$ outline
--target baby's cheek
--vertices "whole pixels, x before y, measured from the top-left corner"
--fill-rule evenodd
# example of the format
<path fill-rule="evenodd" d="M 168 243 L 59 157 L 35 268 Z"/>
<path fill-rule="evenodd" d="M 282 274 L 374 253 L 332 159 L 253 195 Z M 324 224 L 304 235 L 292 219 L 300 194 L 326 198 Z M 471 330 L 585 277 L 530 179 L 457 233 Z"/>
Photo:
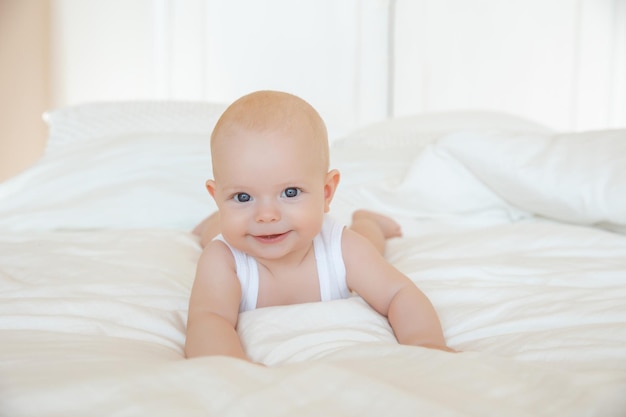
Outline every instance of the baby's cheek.
<path fill-rule="evenodd" d="M 231 231 L 235 231 L 241 229 L 245 227 L 246 222 L 243 216 L 231 213 L 221 215 L 221 224 L 223 229 L 228 232 Z"/>

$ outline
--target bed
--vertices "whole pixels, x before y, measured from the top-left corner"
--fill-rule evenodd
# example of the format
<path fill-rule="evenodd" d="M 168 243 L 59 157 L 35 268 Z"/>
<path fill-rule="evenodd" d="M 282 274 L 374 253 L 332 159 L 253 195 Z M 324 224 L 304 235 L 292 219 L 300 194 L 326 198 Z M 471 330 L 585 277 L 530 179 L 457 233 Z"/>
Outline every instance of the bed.
<path fill-rule="evenodd" d="M 356 295 L 344 300 L 260 309 L 241 314 L 238 331 L 251 358 L 268 366 L 263 367 L 225 357 L 184 359 L 186 309 L 201 245 L 190 229 L 216 207 L 202 186 L 210 173 L 209 134 L 224 105 L 220 103 L 168 101 L 94 103 L 65 107 L 45 114 L 51 132 L 45 155 L 34 167 L 0 185 L 0 416 L 278 416 L 331 415 L 528 416 L 625 416 L 626 408 L 626 129 L 559 134 L 533 121 L 499 112 L 465 111 L 415 114 L 368 125 L 331 141 L 332 164 L 343 176 L 332 210 L 334 217 L 347 222 L 353 209 L 363 207 L 387 213 L 401 222 L 405 236 L 390 241 L 386 256 L 430 297 L 440 316 L 448 344 L 458 350 L 457 354 L 397 344 L 387 322 Z"/>

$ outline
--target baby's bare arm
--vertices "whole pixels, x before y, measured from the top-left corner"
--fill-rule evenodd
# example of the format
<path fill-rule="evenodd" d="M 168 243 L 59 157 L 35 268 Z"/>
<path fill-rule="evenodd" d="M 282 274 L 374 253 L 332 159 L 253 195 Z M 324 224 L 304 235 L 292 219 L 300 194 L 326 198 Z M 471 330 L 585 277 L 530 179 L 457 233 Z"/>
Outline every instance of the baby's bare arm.
<path fill-rule="evenodd" d="M 187 358 L 199 356 L 224 355 L 243 359 L 247 359 L 236 330 L 241 289 L 234 273 L 234 261 L 228 249 L 220 242 L 211 242 L 203 252 L 198 262 L 195 281 L 192 288 L 189 306 L 185 350 L 185 354 Z"/>
<path fill-rule="evenodd" d="M 389 305 L 387 316 L 397 338 L 399 343 L 403 344 L 420 346 L 439 349 L 443 350 L 452 351 L 446 344 L 441 325 L 437 314 L 429 299 L 411 282 L 399 290 L 392 299 Z"/>
<path fill-rule="evenodd" d="M 346 230 L 342 242 L 343 255 L 346 265 L 348 285 L 376 310 L 387 317 L 397 339 L 400 344 L 414 345 L 451 351 L 447 347 L 439 319 L 433 305 L 423 292 L 419 290 L 411 280 L 386 261 L 382 255 L 368 242 L 356 233 Z"/>
<path fill-rule="evenodd" d="M 221 355 L 234 357 L 242 359 L 247 359 L 236 330 L 227 320 L 215 313 L 207 312 L 203 315 L 196 315 L 191 319 L 188 320 L 187 329 L 187 337 L 185 347 L 185 353 L 187 358 L 202 356 Z"/>

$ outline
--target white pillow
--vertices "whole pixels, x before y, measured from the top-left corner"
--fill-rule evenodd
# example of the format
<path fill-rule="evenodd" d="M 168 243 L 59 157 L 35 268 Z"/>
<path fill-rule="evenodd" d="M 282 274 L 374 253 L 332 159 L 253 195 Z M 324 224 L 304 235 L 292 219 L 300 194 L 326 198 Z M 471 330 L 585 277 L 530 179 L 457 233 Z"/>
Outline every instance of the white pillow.
<path fill-rule="evenodd" d="M 210 134 L 217 120 L 228 105 L 221 103 L 174 101 L 127 101 L 123 102 L 96 102 L 66 107 L 44 113 L 43 117 L 49 128 L 49 133 L 46 153 L 62 147 L 70 146 L 77 142 L 82 142 L 94 139 L 139 133 L 179 133 Z"/>
<path fill-rule="evenodd" d="M 501 131 L 518 132 L 551 133 L 550 128 L 524 118 L 506 113 L 490 111 L 460 111 L 448 111 L 424 113 L 397 117 L 369 125 L 350 134 L 341 139 L 340 142 L 352 142 L 356 141 L 366 145 L 381 148 L 386 148 L 390 146 L 404 146 L 408 144 L 415 144 L 416 139 L 421 142 L 429 142 L 444 134 L 462 130 L 475 130 L 492 129 Z"/>
<path fill-rule="evenodd" d="M 452 132 L 480 129 L 495 129 L 506 132 L 518 132 L 551 133 L 548 128 L 526 119 L 504 113 L 484 111 L 451 111 L 419 114 L 395 118 L 369 125 L 333 142 L 331 146 L 331 162 L 342 170 L 351 170 L 351 175 L 342 177 L 342 184 L 365 184 L 375 180 L 384 180 L 394 182 L 401 182 L 417 155 L 425 146 Z"/>
<path fill-rule="evenodd" d="M 0 185 L 0 228 L 14 230 L 41 229 L 127 228 L 171 228 L 188 230 L 216 208 L 204 186 L 205 180 L 211 177 L 210 140 L 207 134 L 171 134 L 140 134 L 106 137 L 66 147 L 45 155 L 38 163 L 23 173 Z"/>
<path fill-rule="evenodd" d="M 111 228 L 166 228 L 189 229 L 215 209 L 212 199 L 205 190 L 204 183 L 211 176 L 210 151 L 210 133 L 227 104 L 196 102 L 141 101 L 127 102 L 91 103 L 59 109 L 46 113 L 44 117 L 50 128 L 48 147 L 43 157 L 30 169 L 0 184 L 0 228 L 12 230 L 39 229 Z"/>
<path fill-rule="evenodd" d="M 478 178 L 508 202 L 520 208 L 542 216 L 567 222 L 586 225 L 597 224 L 616 230 L 622 229 L 626 222 L 626 129 L 560 134 L 517 134 L 498 132 L 463 132 L 450 135 L 440 140 L 438 144 L 461 162 Z"/>
<path fill-rule="evenodd" d="M 400 182 L 376 182 L 362 192 L 369 197 L 372 202 L 376 201 L 379 207 L 385 207 L 385 212 L 398 216 L 419 218 L 446 219 L 457 217 L 480 219 L 484 222 L 491 221 L 498 223 L 515 221 L 529 216 L 528 212 L 518 209 L 504 200 L 478 179 L 461 163 L 437 144 L 428 144 L 413 159 L 408 170 Z"/>
<path fill-rule="evenodd" d="M 343 173 L 333 208 L 346 211 L 347 202 L 353 205 L 379 210 L 396 217 L 431 218 L 468 221 L 481 224 L 507 222 L 530 216 L 527 212 L 517 209 L 493 192 L 444 149 L 436 145 L 437 140 L 455 131 L 490 128 L 508 132 L 551 132 L 547 128 L 531 121 L 504 113 L 480 111 L 453 111 L 447 112 L 421 114 L 392 119 L 363 128 L 333 143 L 331 150 L 331 163 Z"/>

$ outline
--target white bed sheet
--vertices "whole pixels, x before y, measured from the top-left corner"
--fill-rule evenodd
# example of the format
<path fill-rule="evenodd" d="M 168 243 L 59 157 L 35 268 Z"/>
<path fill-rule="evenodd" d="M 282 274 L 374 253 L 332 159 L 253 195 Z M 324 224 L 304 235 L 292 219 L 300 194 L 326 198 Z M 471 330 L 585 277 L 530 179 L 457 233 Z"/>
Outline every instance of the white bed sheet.
<path fill-rule="evenodd" d="M 356 297 L 341 301 L 262 309 L 243 313 L 238 330 L 251 357 L 271 366 L 264 368 L 225 358 L 183 359 L 183 352 L 187 300 L 199 251 L 196 239 L 184 232 L 158 230 L 63 232 L 4 234 L 0 239 L 0 274 L 2 293 L 0 307 L 2 416 L 40 415 L 53 416 L 94 415 L 388 415 L 391 410 L 397 415 L 496 415 L 545 416 L 623 415 L 626 386 L 626 286 L 626 237 L 583 227 L 531 222 L 476 230 L 461 230 L 411 236 L 393 242 L 391 261 L 415 280 L 437 306 L 450 345 L 464 352 L 454 355 L 426 349 L 397 345 L 385 320 Z"/>
<path fill-rule="evenodd" d="M 624 156 L 617 154 L 625 134 L 600 132 L 613 164 L 602 158 L 584 159 L 588 182 L 579 195 L 594 195 L 611 179 L 611 193 L 598 193 L 590 206 L 569 187 L 557 188 L 505 169 L 527 163 L 525 152 L 471 154 L 474 149 L 503 145 L 497 149 L 527 148 L 520 134 L 533 136 L 533 160 L 549 157 L 562 161 L 553 134 L 532 124 L 502 116 L 473 114 L 442 115 L 390 122 L 360 132 L 333 144 L 333 162 L 344 174 L 331 212 L 345 222 L 355 207 L 365 207 L 394 215 L 404 227 L 404 237 L 389 241 L 387 257 L 428 295 L 439 313 L 448 343 L 462 353 L 454 354 L 397 344 L 386 321 L 356 296 L 339 301 L 260 309 L 241 314 L 238 330 L 249 355 L 267 368 L 223 357 L 183 359 L 187 301 L 201 247 L 187 229 L 211 209 L 209 196 L 185 184 L 206 177 L 211 167 L 201 149 L 209 143 L 202 133 L 123 132 L 57 146 L 32 170 L 0 187 L 0 416 L 203 416 L 386 415 L 481 416 L 625 416 L 626 409 L 626 241 L 619 210 L 606 210 L 622 203 Z M 519 206 L 510 190 L 533 183 L 531 204 Z M 575 163 L 550 171 L 555 164 L 534 164 L 546 178 L 579 168 Z M 164 207 L 145 215 L 146 208 L 164 201 Z M 180 198 L 190 205 L 189 212 L 175 202 Z M 119 208 L 138 191 L 142 197 Z M 509 164 L 497 164 L 508 154 Z M 80 184 L 89 172 L 89 184 Z M 471 148 L 460 137 L 473 141 Z"/>

